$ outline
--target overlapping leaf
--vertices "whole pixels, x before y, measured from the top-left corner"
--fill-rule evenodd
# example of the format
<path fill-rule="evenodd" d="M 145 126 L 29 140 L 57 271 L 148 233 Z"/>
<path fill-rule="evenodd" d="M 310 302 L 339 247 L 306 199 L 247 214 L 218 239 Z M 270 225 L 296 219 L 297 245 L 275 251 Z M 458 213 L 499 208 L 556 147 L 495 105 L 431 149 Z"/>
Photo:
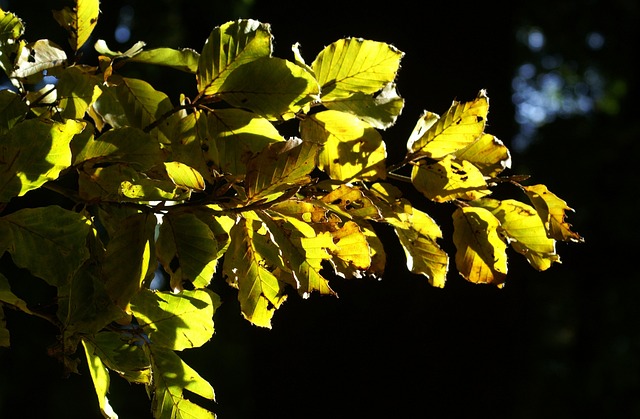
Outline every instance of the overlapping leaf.
<path fill-rule="evenodd" d="M 89 38 L 97 22 L 99 14 L 99 0 L 74 0 L 75 4 L 73 8 L 67 7 L 61 10 L 53 10 L 53 16 L 62 28 L 69 32 L 69 43 L 74 51 L 79 50 Z"/>
<path fill-rule="evenodd" d="M 389 44 L 357 38 L 346 38 L 332 43 L 320 52 L 311 66 L 321 87 L 321 98 L 324 103 L 349 97 L 357 93 L 372 94 L 377 92 L 394 81 L 403 53 Z"/>
<path fill-rule="evenodd" d="M 258 199 L 274 193 L 281 192 L 296 185 L 303 185 L 309 183 L 311 179 L 308 175 L 317 165 L 318 147 L 315 143 L 305 142 L 295 138 L 282 142 L 271 143 L 255 157 L 248 162 L 247 173 L 245 180 L 245 187 L 247 195 L 250 199 Z"/>
<path fill-rule="evenodd" d="M 475 283 L 493 284 L 499 286 L 503 286 L 507 272 L 507 260 L 506 249 L 507 245 L 501 238 L 499 232 L 500 222 L 491 212 L 483 208 L 475 207 L 463 207 L 457 209 L 453 214 L 453 222 L 454 226 L 453 241 L 456 248 L 455 260 L 458 271 L 466 280 Z"/>
<path fill-rule="evenodd" d="M 64 123 L 31 119 L 17 124 L 8 132 L 0 138 L 0 202 L 6 202 L 15 196 L 21 196 L 31 190 L 38 188 L 48 181 L 57 178 L 60 172 L 71 165 L 71 151 L 69 145 L 71 139 L 85 128 L 85 123 L 69 120 Z"/>
<path fill-rule="evenodd" d="M 29 44 L 20 49 L 20 54 L 16 60 L 11 77 L 26 79 L 32 76 L 36 77 L 38 80 L 42 78 L 42 71 L 59 67 L 65 64 L 67 59 L 66 53 L 56 44 L 48 40 L 39 40 Z"/>
<path fill-rule="evenodd" d="M 477 140 L 466 147 L 454 153 L 455 158 L 460 161 L 464 160 L 469 162 L 479 169 L 484 176 L 490 177 L 494 177 L 504 170 L 511 167 L 511 158 L 509 150 L 499 139 L 492 135 L 484 133 Z"/>
<path fill-rule="evenodd" d="M 443 159 L 430 164 L 424 160 L 419 161 L 412 169 L 412 182 L 416 189 L 421 192 L 428 198 L 436 202 L 444 202 L 459 199 L 473 200 L 478 199 L 491 193 L 483 175 L 477 167 L 465 160 L 461 161 L 454 160 L 453 156 L 447 155 Z"/>
<path fill-rule="evenodd" d="M 264 327 L 271 327 L 271 319 L 274 313 L 286 299 L 285 286 L 272 272 L 282 264 L 278 251 L 272 240 L 269 230 L 259 221 L 241 218 L 230 232 L 231 242 L 224 261 L 224 272 L 231 284 L 239 290 L 238 295 L 242 313 L 246 319 L 256 325 Z"/>
<path fill-rule="evenodd" d="M 110 379 L 108 370 L 105 366 L 101 359 L 96 353 L 96 347 L 90 342 L 86 340 L 82 341 L 89 370 L 94 386 L 98 400 L 100 409 L 103 415 L 104 416 L 109 419 L 116 419 L 118 416 L 109 403 L 107 396 L 110 384 Z"/>
<path fill-rule="evenodd" d="M 74 66 L 66 68 L 57 74 L 58 82 L 56 85 L 60 111 L 60 115 L 65 118 L 76 119 L 82 119 L 92 103 L 94 103 L 103 92 L 98 85 L 100 80 L 79 67 Z"/>
<path fill-rule="evenodd" d="M 465 148 L 477 140 L 483 132 L 486 124 L 489 104 L 485 91 L 480 91 L 477 98 L 470 102 L 461 103 L 455 100 L 451 107 L 441 118 L 430 112 L 426 112 L 417 123 L 407 143 L 407 147 L 413 158 L 425 156 L 434 159 L 439 159 L 448 154 L 454 153 Z"/>
<path fill-rule="evenodd" d="M 303 109 L 308 109 L 309 104 L 318 97 L 319 87 L 316 79 L 304 69 L 289 61 L 280 58 L 270 57 L 262 57 L 244 64 L 235 69 L 227 76 L 217 92 L 225 101 L 235 107 L 247 109 L 270 120 L 283 120 L 290 119 Z"/>
<path fill-rule="evenodd" d="M 548 237 L 542 221 L 534 208 L 521 202 L 510 199 L 500 201 L 492 199 L 483 199 L 471 203 L 475 206 L 479 206 L 489 210 L 500 222 L 500 228 L 508 238 L 511 246 L 519 253 L 523 254 L 532 266 L 541 271 L 549 268 L 553 262 L 559 262 L 560 258 L 556 253 L 555 240 Z"/>
<path fill-rule="evenodd" d="M 157 48 L 153 49 L 141 51 L 130 58 L 128 61 L 165 66 L 189 73 L 196 73 L 198 68 L 198 62 L 201 54 L 190 48 L 177 49 L 169 48 Z"/>
<path fill-rule="evenodd" d="M 556 240 L 565 241 L 582 242 L 585 240 L 579 235 L 571 230 L 571 225 L 565 221 L 566 211 L 572 211 L 565 201 L 556 196 L 554 193 L 550 192 L 545 185 L 528 186 L 523 188 L 540 216 L 545 226 L 548 236 Z"/>
<path fill-rule="evenodd" d="M 6 74 L 12 74 L 14 67 L 14 62 L 12 58 L 15 54 L 20 55 L 19 52 L 23 46 L 23 42 L 16 42 L 24 33 L 25 28 L 22 20 L 12 13 L 6 12 L 0 8 L 0 67 L 4 70 Z"/>
<path fill-rule="evenodd" d="M 317 143 L 323 146 L 319 156 L 319 168 L 327 173 L 332 179 L 341 180 L 373 180 L 386 177 L 385 161 L 386 157 L 386 147 L 380 134 L 370 125 L 353 115 L 337 111 L 328 110 L 308 116 L 301 124 L 301 135 L 303 140 Z"/>
<path fill-rule="evenodd" d="M 217 242 L 211 229 L 202 221 L 192 213 L 169 213 L 163 217 L 163 221 L 156 244 L 156 253 L 165 270 L 171 277 L 171 289 L 182 289 L 183 281 L 189 281 L 197 288 L 203 288 L 209 285 L 216 268 L 218 249 Z"/>
<path fill-rule="evenodd" d="M 227 23 L 213 30 L 204 45 L 199 59 L 197 70 L 197 87 L 199 92 L 204 95 L 212 95 L 216 94 L 229 75 L 240 66 L 260 58 L 271 56 L 272 38 L 269 25 L 261 23 L 255 20 L 247 19 Z"/>
<path fill-rule="evenodd" d="M 0 136 L 4 135 L 7 132 L 14 126 L 25 118 L 29 112 L 29 108 L 18 94 L 10 90 L 7 89 L 0 91 Z"/>
<path fill-rule="evenodd" d="M 204 288 L 192 290 L 184 290 L 178 293 L 154 291 L 143 289 L 131 299 L 131 309 L 138 324 L 153 345 L 177 351 L 201 346 L 212 338 L 214 331 L 213 314 L 220 305 L 219 296 Z"/>

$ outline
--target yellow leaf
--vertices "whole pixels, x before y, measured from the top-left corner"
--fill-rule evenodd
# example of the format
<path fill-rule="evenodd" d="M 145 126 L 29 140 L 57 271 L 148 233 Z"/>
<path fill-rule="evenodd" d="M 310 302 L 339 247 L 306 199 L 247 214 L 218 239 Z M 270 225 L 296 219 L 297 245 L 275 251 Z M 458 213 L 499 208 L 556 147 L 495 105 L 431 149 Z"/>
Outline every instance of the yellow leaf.
<path fill-rule="evenodd" d="M 482 134 L 480 138 L 468 146 L 454 154 L 457 160 L 466 160 L 470 162 L 479 169 L 483 175 L 490 177 L 494 177 L 507 168 L 511 168 L 511 157 L 508 149 L 499 139 L 492 135 L 488 134 Z"/>
<path fill-rule="evenodd" d="M 426 112 L 418 122 L 408 141 L 407 147 L 414 158 L 425 156 L 434 159 L 439 159 L 448 154 L 454 153 L 466 147 L 477 140 L 483 132 L 486 124 L 489 102 L 485 91 L 481 90 L 474 101 L 463 103 L 454 101 L 451 107 L 441 118 L 430 112 Z"/>
<path fill-rule="evenodd" d="M 554 239 L 564 241 L 582 242 L 585 240 L 579 235 L 571 230 L 571 225 L 565 222 L 565 210 L 573 211 L 567 204 L 567 203 L 548 190 L 546 186 L 539 184 L 540 185 L 527 186 L 523 188 L 537 211 L 545 226 L 548 236 Z"/>
<path fill-rule="evenodd" d="M 421 192 L 428 198 L 436 202 L 444 202 L 459 199 L 473 200 L 481 198 L 491 193 L 487 188 L 487 184 L 483 175 L 477 167 L 465 160 L 460 162 L 455 160 L 452 155 L 447 155 L 443 159 L 430 165 L 426 160 L 422 160 L 413 166 L 412 175 L 412 182 L 416 189 Z"/>
<path fill-rule="evenodd" d="M 346 269 L 337 269 L 340 265 L 336 264 L 335 257 L 332 261 L 338 272 L 344 274 L 346 270 L 351 276 L 362 277 L 361 271 L 365 271 L 371 266 L 371 258 L 369 245 L 366 237 L 363 233 L 358 224 L 352 221 L 348 221 L 338 230 L 331 232 L 336 249 L 331 252 L 333 255 L 346 264 Z"/>
<path fill-rule="evenodd" d="M 386 177 L 386 147 L 379 132 L 370 125 L 353 115 L 338 111 L 328 110 L 311 115 L 303 120 L 300 127 L 302 139 L 306 141 L 317 143 L 323 146 L 319 156 L 319 168 L 327 173 L 332 179 L 343 180 L 372 180 Z"/>
<path fill-rule="evenodd" d="M 69 42 L 74 51 L 79 50 L 89 38 L 97 22 L 99 14 L 99 0 L 76 0 L 73 9 L 66 7 L 61 10 L 53 10 L 54 19 L 69 33 Z"/>
<path fill-rule="evenodd" d="M 541 271 L 548 269 L 553 262 L 561 262 L 556 252 L 554 239 L 548 237 L 542 221 L 533 207 L 518 201 L 509 199 L 501 201 L 492 199 L 483 199 L 472 203 L 475 206 L 480 206 L 491 211 L 501 223 L 501 228 L 508 238 L 511 246 L 519 253 L 525 256 L 529 263 L 535 268 Z"/>
<path fill-rule="evenodd" d="M 457 249 L 455 259 L 457 268 L 461 275 L 467 280 L 474 283 L 481 283 L 494 284 L 501 287 L 505 282 L 507 271 L 506 243 L 500 237 L 498 230 L 500 226 L 499 220 L 485 208 L 463 207 L 457 209 L 453 214 L 454 231 L 453 236 L 453 242 Z"/>
<path fill-rule="evenodd" d="M 241 218 L 238 223 L 232 229 L 230 233 L 231 238 L 230 245 L 224 260 L 223 270 L 231 285 L 237 288 L 242 313 L 247 320 L 256 325 L 271 328 L 271 319 L 275 311 L 284 301 L 286 297 L 284 286 L 272 272 L 281 262 L 277 261 L 278 256 L 274 252 L 275 246 L 272 241 L 268 231 L 259 221 L 251 221 Z"/>
<path fill-rule="evenodd" d="M 363 218 L 376 220 L 380 218 L 379 210 L 361 189 L 342 184 L 321 198 L 321 199 L 328 207 L 337 213 L 347 218 Z"/>

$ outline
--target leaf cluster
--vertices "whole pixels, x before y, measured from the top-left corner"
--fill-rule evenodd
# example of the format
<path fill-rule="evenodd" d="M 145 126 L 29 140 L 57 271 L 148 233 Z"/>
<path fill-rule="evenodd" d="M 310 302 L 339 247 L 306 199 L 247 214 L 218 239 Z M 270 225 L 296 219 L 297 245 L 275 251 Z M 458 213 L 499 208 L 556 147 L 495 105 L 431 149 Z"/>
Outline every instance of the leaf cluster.
<path fill-rule="evenodd" d="M 71 372 L 78 368 L 77 349 L 82 345 L 104 416 L 116 417 L 107 400 L 110 372 L 147 387 L 155 417 L 214 416 L 187 397 L 190 392 L 213 401 L 213 387 L 175 353 L 205 344 L 214 334 L 213 316 L 221 300 L 208 288 L 216 272 L 237 290 L 242 315 L 255 326 L 270 327 L 274 313 L 292 293 L 306 298 L 314 293 L 334 295 L 327 276 L 383 278 L 386 261 L 385 245 L 376 233 L 376 225 L 387 225 L 397 236 L 410 272 L 425 276 L 434 287 L 445 286 L 450 259 L 439 243 L 443 235 L 437 222 L 403 196 L 397 182 L 410 184 L 430 201 L 452 205 L 456 269 L 468 282 L 505 285 L 508 247 L 523 255 L 535 269 L 545 270 L 558 260 L 555 241 L 583 241 L 565 221 L 566 203 L 542 185 L 524 186 L 522 177 L 502 175 L 512 162 L 508 148 L 486 130 L 489 100 L 484 90 L 469 102 L 455 102 L 441 115 L 426 111 L 415 124 L 403 161 L 389 164 L 382 132 L 394 124 L 405 105 L 394 84 L 404 53 L 386 43 L 347 37 L 325 47 L 308 65 L 296 43 L 290 59 L 272 56 L 273 38 L 270 25 L 249 19 L 229 22 L 213 29 L 200 52 L 190 49 L 148 48 L 140 41 L 125 52 L 113 51 L 101 39 L 94 44 L 100 60 L 94 65 L 81 63 L 78 51 L 87 41 L 99 17 L 98 0 L 77 0 L 74 7 L 54 12 L 54 19 L 70 34 L 67 50 L 47 40 L 24 41 L 24 23 L 14 14 L 0 10 L 0 65 L 13 86 L 0 92 L 0 254 L 8 253 L 14 263 L 57 289 L 55 312 L 40 312 L 12 291 L 12 278 L 0 273 L 0 309 L 11 308 L 48 320 L 60 329 L 60 343 L 52 350 Z M 144 80 L 126 76 L 127 64 L 135 62 L 193 74 L 197 95 L 180 97 L 178 104 Z M 46 188 L 67 198 L 73 205 L 25 208 L 31 192 Z M 526 200 L 490 198 L 497 184 L 512 185 Z M 10 345 L 9 331 L 0 310 L 0 346 Z M 294 125 L 299 135 L 286 139 L 280 132 Z M 164 274 L 167 286 L 155 285 Z"/>

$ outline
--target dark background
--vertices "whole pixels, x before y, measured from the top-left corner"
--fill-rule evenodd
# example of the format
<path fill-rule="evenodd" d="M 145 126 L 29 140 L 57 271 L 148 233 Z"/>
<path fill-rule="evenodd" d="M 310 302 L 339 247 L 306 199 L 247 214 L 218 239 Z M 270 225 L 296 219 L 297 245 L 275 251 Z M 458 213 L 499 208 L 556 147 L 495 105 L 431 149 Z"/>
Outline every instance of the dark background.
<path fill-rule="evenodd" d="M 383 133 L 391 162 L 400 160 L 414 124 L 424 109 L 443 114 L 454 99 L 470 100 L 484 87 L 491 101 L 488 131 L 513 148 L 513 173 L 531 173 L 534 183 L 544 183 L 576 210 L 568 220 L 587 241 L 583 244 L 557 244 L 563 263 L 543 273 L 534 272 L 521 257 L 512 256 L 505 289 L 468 284 L 452 269 L 445 289 L 432 289 L 424 278 L 406 273 L 405 260 L 389 231 L 382 231 L 390 258 L 384 280 L 331 280 L 339 299 L 315 296 L 306 301 L 294 296 L 276 313 L 272 331 L 253 327 L 241 318 L 234 292 L 218 281 L 214 286 L 226 302 L 216 314 L 216 336 L 202 349 L 182 352 L 181 357 L 215 386 L 218 403 L 206 405 L 222 418 L 431 417 L 557 418 L 640 418 L 640 387 L 639 276 L 636 264 L 638 195 L 636 160 L 639 140 L 637 58 L 640 5 L 634 0 L 613 0 L 510 2 L 465 2 L 279 1 L 143 1 L 105 0 L 94 38 L 106 39 L 111 49 L 126 50 L 135 41 L 144 40 L 149 47 L 191 47 L 199 51 L 213 27 L 239 17 L 251 17 L 272 24 L 276 57 L 291 58 L 290 45 L 299 41 L 308 64 L 324 46 L 347 35 L 392 43 L 405 53 L 397 85 L 407 104 L 397 125 Z M 54 332 L 41 322 L 7 312 L 14 349 L 0 349 L 0 417 L 100 418 L 88 371 L 62 379 L 60 368 L 36 338 Z M 61 8 L 61 2 L 3 0 L 0 4 L 27 22 L 26 40 L 48 38 L 66 46 L 65 35 L 52 18 L 49 10 Z M 121 418 L 148 418 L 149 404 L 144 389 L 112 375 L 110 402 Z M 176 101 L 179 93 L 195 95 L 194 77 L 160 68 L 145 69 L 131 66 L 127 71 L 145 78 Z M 449 208 L 426 205 L 445 231 L 450 231 Z M 528 108 L 546 116 L 533 131 L 522 117 Z M 130 26 L 131 38 L 120 45 L 113 37 L 118 25 Z M 544 34 L 544 45 L 527 44 L 528 34 Z M 89 47 L 86 60 L 95 62 Z M 444 246 L 453 255 L 450 243 Z"/>

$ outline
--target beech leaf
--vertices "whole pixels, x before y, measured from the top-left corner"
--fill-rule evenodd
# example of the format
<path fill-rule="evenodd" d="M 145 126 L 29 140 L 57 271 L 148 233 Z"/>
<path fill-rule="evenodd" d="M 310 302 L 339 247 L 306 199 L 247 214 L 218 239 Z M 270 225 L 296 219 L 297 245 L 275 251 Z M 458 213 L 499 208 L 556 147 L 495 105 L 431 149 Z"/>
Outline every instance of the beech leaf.
<path fill-rule="evenodd" d="M 75 0 L 74 8 L 66 7 L 61 10 L 53 10 L 53 16 L 60 26 L 69 33 L 69 43 L 74 51 L 79 50 L 89 38 L 97 22 L 100 11 L 99 8 L 99 0 Z"/>
<path fill-rule="evenodd" d="M 539 184 L 540 185 L 527 186 L 523 187 L 524 190 L 539 214 L 547 231 L 548 236 L 556 240 L 565 241 L 582 242 L 585 240 L 579 235 L 571 230 L 571 225 L 565 222 L 566 211 L 574 211 L 567 204 L 567 203 L 548 190 L 547 186 Z"/>

